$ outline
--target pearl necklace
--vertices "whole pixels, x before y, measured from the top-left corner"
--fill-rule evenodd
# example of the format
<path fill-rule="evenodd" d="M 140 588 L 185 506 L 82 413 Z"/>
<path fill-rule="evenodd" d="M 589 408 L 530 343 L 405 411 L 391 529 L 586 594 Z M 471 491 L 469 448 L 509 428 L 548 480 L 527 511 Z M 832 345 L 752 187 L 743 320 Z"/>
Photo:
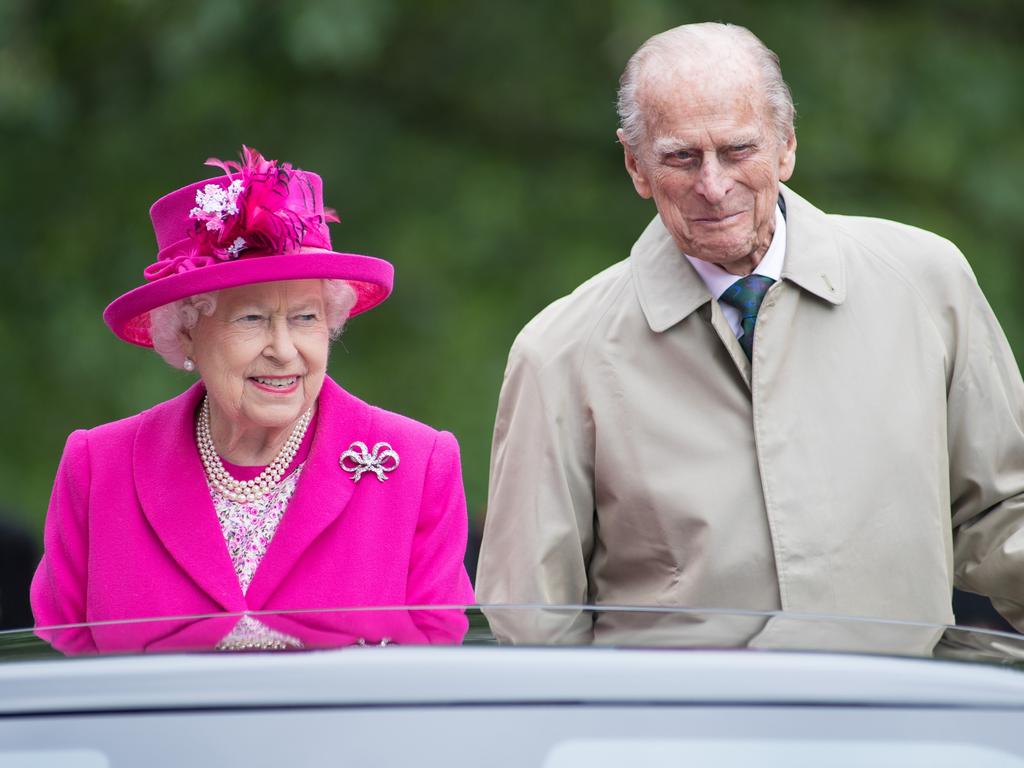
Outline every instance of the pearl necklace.
<path fill-rule="evenodd" d="M 196 427 L 196 442 L 208 481 L 215 490 L 235 502 L 252 502 L 274 490 L 280 483 L 288 467 L 294 458 L 303 440 L 312 417 L 312 408 L 304 413 L 275 459 L 255 478 L 244 481 L 237 480 L 228 473 L 213 443 L 210 430 L 210 420 L 209 397 L 205 396 Z"/>

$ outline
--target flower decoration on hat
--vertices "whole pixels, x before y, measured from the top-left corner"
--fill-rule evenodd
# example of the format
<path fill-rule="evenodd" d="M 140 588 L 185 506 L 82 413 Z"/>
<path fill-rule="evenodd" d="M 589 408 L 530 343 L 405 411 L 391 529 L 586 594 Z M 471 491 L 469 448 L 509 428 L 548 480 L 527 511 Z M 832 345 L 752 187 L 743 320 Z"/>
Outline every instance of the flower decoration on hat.
<path fill-rule="evenodd" d="M 195 204 L 188 213 L 190 224 L 187 235 L 192 246 L 168 259 L 161 259 L 146 270 L 146 279 L 153 280 L 222 261 L 234 260 L 244 255 L 276 255 L 296 253 L 300 248 L 331 249 L 327 223 L 340 221 L 334 210 L 324 208 L 322 214 L 316 211 L 314 191 L 306 174 L 289 164 L 266 159 L 256 150 L 243 145 L 240 162 L 209 158 L 205 164 L 224 169 L 225 179 L 208 182 L 195 191 Z"/>
<path fill-rule="evenodd" d="M 196 192 L 196 206 L 189 214 L 194 223 L 190 234 L 200 254 L 213 255 L 222 259 L 236 258 L 244 251 L 251 250 L 262 253 L 291 253 L 301 246 L 329 248 L 330 243 L 326 233 L 326 222 L 339 220 L 333 209 L 325 209 L 323 216 L 309 213 L 314 209 L 313 193 L 304 174 L 293 169 L 291 164 L 266 159 L 256 150 L 243 146 L 241 163 L 210 158 L 205 164 L 222 168 L 230 181 L 225 188 L 215 183 L 208 184 Z"/>

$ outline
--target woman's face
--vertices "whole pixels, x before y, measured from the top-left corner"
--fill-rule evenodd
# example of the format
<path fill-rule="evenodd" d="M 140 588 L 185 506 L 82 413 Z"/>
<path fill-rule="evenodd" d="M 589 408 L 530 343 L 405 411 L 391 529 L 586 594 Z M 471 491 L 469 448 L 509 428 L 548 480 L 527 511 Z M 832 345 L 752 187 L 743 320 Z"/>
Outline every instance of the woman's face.
<path fill-rule="evenodd" d="M 295 280 L 249 285 L 219 291 L 214 314 L 201 316 L 196 326 L 186 333 L 185 349 L 195 362 L 217 416 L 227 418 L 237 428 L 286 428 L 298 419 L 315 401 L 321 389 L 328 359 L 329 332 L 325 316 L 321 280 Z"/>

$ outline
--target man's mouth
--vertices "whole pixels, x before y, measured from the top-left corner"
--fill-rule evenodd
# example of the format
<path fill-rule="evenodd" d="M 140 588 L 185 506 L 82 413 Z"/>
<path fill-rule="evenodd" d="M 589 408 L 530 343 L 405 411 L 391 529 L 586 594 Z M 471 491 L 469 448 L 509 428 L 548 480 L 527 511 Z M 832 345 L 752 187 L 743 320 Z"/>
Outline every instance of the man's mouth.
<path fill-rule="evenodd" d="M 739 212 L 717 216 L 700 217 L 695 219 L 696 222 L 706 224 L 710 224 L 729 223 L 737 217 L 741 215 L 742 211 Z"/>

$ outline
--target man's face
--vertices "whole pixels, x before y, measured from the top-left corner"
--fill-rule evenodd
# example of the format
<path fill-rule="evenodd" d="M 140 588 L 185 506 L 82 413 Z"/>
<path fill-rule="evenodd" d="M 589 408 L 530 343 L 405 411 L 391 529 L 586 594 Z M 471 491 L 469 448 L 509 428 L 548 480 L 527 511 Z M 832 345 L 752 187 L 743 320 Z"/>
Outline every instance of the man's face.
<path fill-rule="evenodd" d="M 702 73 L 670 74 L 645 84 L 641 90 L 640 106 L 645 118 L 645 137 L 634 153 L 624 142 L 621 130 L 618 135 L 625 149 L 627 168 L 637 191 L 644 199 L 653 198 L 662 221 L 681 250 L 690 256 L 717 264 L 735 274 L 747 274 L 755 268 L 771 241 L 779 182 L 789 179 L 795 163 L 796 138 L 791 134 L 787 142 L 779 141 L 756 73 L 735 71 L 721 74 L 706 71 Z"/>

